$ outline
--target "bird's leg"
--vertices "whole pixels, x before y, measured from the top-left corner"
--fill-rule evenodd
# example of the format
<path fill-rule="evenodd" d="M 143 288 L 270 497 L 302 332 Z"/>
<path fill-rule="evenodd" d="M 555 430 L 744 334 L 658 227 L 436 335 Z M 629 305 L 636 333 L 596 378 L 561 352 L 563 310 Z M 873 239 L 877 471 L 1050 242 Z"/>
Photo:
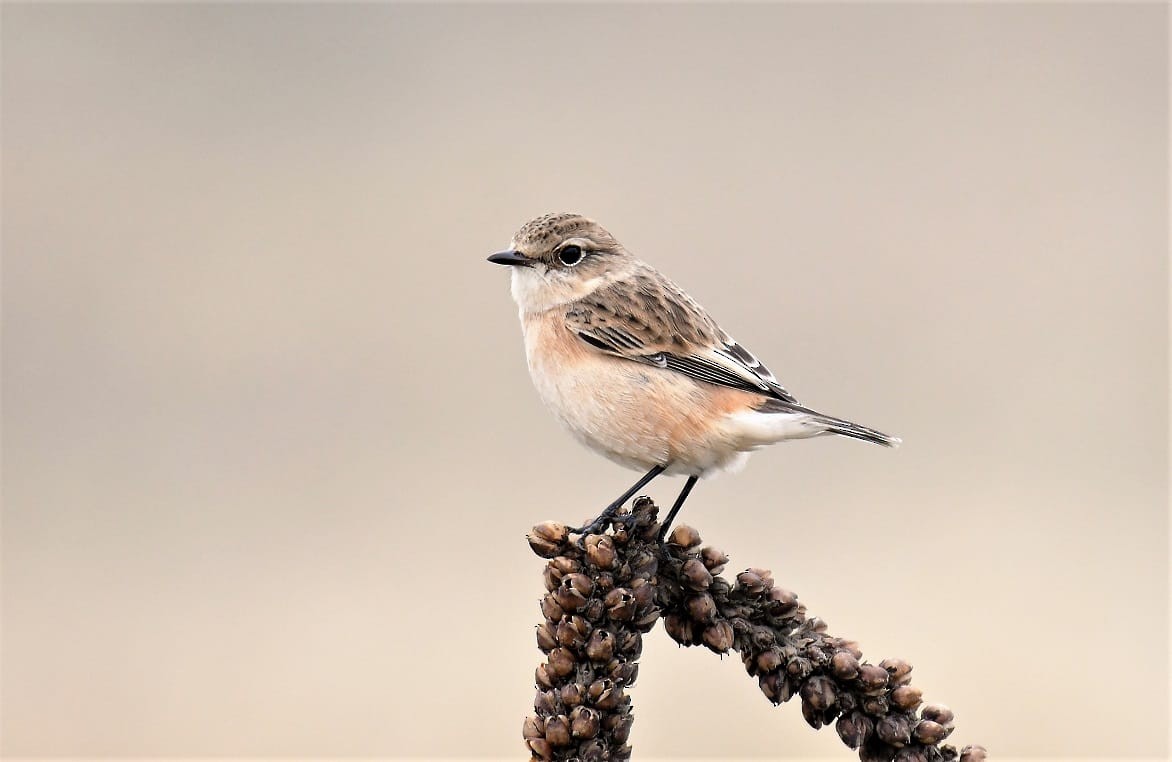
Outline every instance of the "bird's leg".
<path fill-rule="evenodd" d="M 578 528 L 570 528 L 570 532 L 584 535 L 598 533 L 605 525 L 625 503 L 633 495 L 665 470 L 665 466 L 658 465 L 653 468 L 617 499 L 605 508 L 600 515 L 588 524 Z"/>
<path fill-rule="evenodd" d="M 661 544 L 667 535 L 669 529 L 672 522 L 679 511 L 698 480 L 699 476 L 689 476 L 681 492 L 674 503 L 666 518 L 662 523 L 658 538 Z"/>

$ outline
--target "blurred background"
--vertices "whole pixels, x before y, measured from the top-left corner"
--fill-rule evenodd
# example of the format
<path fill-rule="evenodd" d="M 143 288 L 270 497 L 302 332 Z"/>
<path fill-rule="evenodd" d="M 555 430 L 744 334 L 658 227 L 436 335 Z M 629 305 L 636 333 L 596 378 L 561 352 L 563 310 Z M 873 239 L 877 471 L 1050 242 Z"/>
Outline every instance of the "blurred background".
<path fill-rule="evenodd" d="M 9 756 L 519 757 L 521 720 L 531 710 L 542 565 L 523 540 L 534 522 L 588 518 L 637 478 L 577 446 L 542 408 L 528 378 L 506 272 L 483 261 L 531 217 L 556 210 L 586 213 L 693 293 L 806 404 L 903 436 L 897 452 L 840 439 L 798 442 L 759 452 L 742 474 L 700 484 L 682 517 L 732 557 L 730 572 L 763 565 L 870 658 L 906 657 L 927 697 L 955 709 L 958 743 L 981 742 L 1001 756 L 1164 756 L 1168 737 L 1168 509 L 1167 8 L 1163 5 L 62 5 L 3 5 L 3 605 L 0 751 Z M 833 731 L 811 732 L 795 706 L 770 707 L 735 659 L 679 649 L 658 629 L 646 639 L 632 741 L 640 757 L 846 756 Z M 663 479 L 647 491 L 669 502 L 682 481 Z"/>

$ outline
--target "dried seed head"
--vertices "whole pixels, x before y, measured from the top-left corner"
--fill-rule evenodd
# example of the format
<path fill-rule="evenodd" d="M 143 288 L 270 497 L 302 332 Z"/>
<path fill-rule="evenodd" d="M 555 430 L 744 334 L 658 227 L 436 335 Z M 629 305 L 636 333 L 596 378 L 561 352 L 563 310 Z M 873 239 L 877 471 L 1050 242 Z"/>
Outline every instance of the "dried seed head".
<path fill-rule="evenodd" d="M 574 738 L 592 738 L 598 734 L 600 715 L 596 710 L 582 706 L 576 706 L 570 714 L 571 732 Z"/>
<path fill-rule="evenodd" d="M 608 592 L 603 601 L 608 615 L 613 621 L 628 621 L 634 616 L 637 604 L 631 589 L 619 587 Z"/>
<path fill-rule="evenodd" d="M 527 740 L 533 738 L 543 737 L 543 732 L 544 722 L 539 718 L 531 716 L 524 719 L 522 735 Z"/>
<path fill-rule="evenodd" d="M 723 654 L 729 651 L 734 643 L 734 634 L 732 626 L 727 621 L 718 621 L 706 627 L 702 634 L 702 639 L 705 645 L 714 652 Z"/>
<path fill-rule="evenodd" d="M 557 677 L 563 677 L 570 674 L 574 669 L 576 665 L 576 659 L 571 651 L 563 647 L 558 647 L 549 653 L 548 658 L 548 667 L 551 674 Z"/>
<path fill-rule="evenodd" d="M 717 615 L 717 609 L 712 596 L 707 593 L 700 593 L 689 597 L 686 604 L 689 615 L 696 621 L 705 624 L 712 623 L 715 619 Z"/>
<path fill-rule="evenodd" d="M 747 570 L 737 574 L 737 584 L 747 592 L 754 595 L 759 594 L 768 589 L 761 577 L 751 570 Z"/>
<path fill-rule="evenodd" d="M 535 682 L 538 688 L 549 690 L 554 686 L 553 676 L 547 664 L 543 663 L 538 665 L 535 671 Z"/>
<path fill-rule="evenodd" d="M 924 719 L 934 721 L 944 726 L 950 726 L 954 720 L 954 713 L 947 706 L 939 704 L 925 704 L 921 710 L 921 715 Z"/>
<path fill-rule="evenodd" d="M 882 693 L 887 686 L 888 680 L 888 674 L 886 670 L 879 666 L 866 664 L 859 667 L 859 671 L 858 680 L 862 690 L 865 694 L 872 695 L 878 695 Z"/>
<path fill-rule="evenodd" d="M 543 613 L 547 620 L 556 621 L 560 620 L 565 613 L 554 596 L 554 593 L 550 593 L 543 598 L 541 606 Z"/>
<path fill-rule="evenodd" d="M 914 745 L 902 747 L 898 750 L 895 756 L 895 762 L 932 762 L 926 747 Z"/>
<path fill-rule="evenodd" d="M 729 560 L 728 556 L 718 549 L 708 546 L 701 550 L 701 560 L 704 565 L 711 574 L 719 574 L 723 569 Z"/>
<path fill-rule="evenodd" d="M 830 671 L 837 678 L 843 680 L 852 680 L 858 676 L 859 672 L 859 664 L 857 658 L 847 650 L 840 650 L 835 652 L 830 661 Z"/>
<path fill-rule="evenodd" d="M 822 711 L 815 708 L 812 704 L 803 700 L 801 703 L 803 717 L 810 726 L 816 730 L 820 729 L 824 723 L 824 716 Z"/>
<path fill-rule="evenodd" d="M 565 525 L 554 522 L 544 522 L 533 527 L 527 538 L 530 545 L 534 552 L 540 556 L 550 558 L 558 554 L 568 535 L 568 530 Z"/>
<path fill-rule="evenodd" d="M 537 626 L 536 631 L 537 644 L 542 651 L 547 653 L 557 645 L 556 628 L 549 622 L 547 621 Z"/>
<path fill-rule="evenodd" d="M 757 657 L 756 662 L 757 669 L 763 673 L 775 671 L 781 666 L 782 662 L 781 656 L 777 649 L 772 648 L 761 652 Z"/>
<path fill-rule="evenodd" d="M 571 588 L 584 597 L 589 597 L 592 593 L 594 589 L 594 582 L 587 575 L 580 573 L 571 573 L 564 578 L 562 584 Z"/>
<path fill-rule="evenodd" d="M 976 745 L 969 745 L 962 748 L 959 758 L 959 762 L 984 762 L 987 757 L 987 751 L 984 746 Z"/>
<path fill-rule="evenodd" d="M 565 706 L 572 707 L 580 705 L 585 700 L 586 690 L 580 683 L 571 683 L 562 687 L 559 694 L 562 702 Z"/>
<path fill-rule="evenodd" d="M 534 703 L 535 710 L 540 715 L 547 716 L 555 712 L 557 704 L 557 699 L 553 690 L 542 690 L 537 692 Z"/>
<path fill-rule="evenodd" d="M 564 715 L 559 714 L 549 718 L 546 720 L 544 732 L 545 738 L 553 747 L 562 747 L 567 746 L 571 743 L 570 724 L 568 718 Z"/>
<path fill-rule="evenodd" d="M 593 565 L 601 569 L 611 569 L 615 564 L 617 556 L 613 540 L 607 535 L 588 535 L 584 541 L 586 559 Z"/>
<path fill-rule="evenodd" d="M 599 629 L 593 632 L 586 644 L 586 655 L 592 661 L 602 663 L 610 662 L 614 654 L 615 639 L 612 633 L 607 630 Z"/>
<path fill-rule="evenodd" d="M 694 547 L 700 544 L 701 540 L 699 533 L 693 528 L 687 525 L 681 524 L 675 527 L 670 534 L 667 543 L 687 549 Z"/>
<path fill-rule="evenodd" d="M 844 744 L 853 749 L 859 748 L 869 737 L 873 730 L 873 721 L 860 712 L 856 711 L 841 716 L 836 724 L 837 733 Z"/>
<path fill-rule="evenodd" d="M 897 707 L 902 710 L 909 711 L 914 709 L 919 706 L 922 700 L 922 692 L 920 688 L 908 685 L 901 685 L 893 690 L 890 695 L 891 702 Z"/>
<path fill-rule="evenodd" d="M 820 711 L 828 709 L 834 705 L 837 693 L 833 681 L 829 678 L 821 675 L 812 677 L 803 684 L 800 694 L 804 702 L 809 703 L 813 709 Z"/>
<path fill-rule="evenodd" d="M 889 681 L 891 685 L 898 686 L 907 684 L 910 680 L 910 674 L 912 670 L 912 666 L 907 662 L 902 659 L 896 658 L 888 658 L 880 662 L 879 666 L 883 667 L 889 674 Z"/>
<path fill-rule="evenodd" d="M 930 720 L 922 720 L 916 724 L 914 731 L 914 735 L 917 741 L 926 745 L 931 745 L 936 744 L 943 740 L 947 734 L 946 729 L 940 723 Z"/>
<path fill-rule="evenodd" d="M 875 730 L 879 738 L 886 743 L 896 747 L 906 746 L 911 740 L 911 724 L 904 715 L 892 714 L 881 719 L 876 723 Z"/>
<path fill-rule="evenodd" d="M 684 563 L 681 569 L 681 576 L 689 588 L 695 591 L 703 591 L 708 589 L 713 580 L 712 575 L 701 560 L 694 558 L 690 558 Z"/>
<path fill-rule="evenodd" d="M 785 680 L 781 673 L 777 671 L 766 673 L 759 675 L 759 686 L 765 697 L 775 704 L 779 704 L 784 700 L 782 696 L 785 689 Z"/>
<path fill-rule="evenodd" d="M 861 762 L 891 762 L 894 757 L 896 749 L 880 740 L 877 736 L 871 736 L 868 741 L 864 743 L 859 754 Z"/>
<path fill-rule="evenodd" d="M 532 753 L 537 757 L 544 760 L 548 760 L 552 758 L 553 751 L 549 742 L 543 738 L 535 738 L 526 740 L 526 744 Z"/>
<path fill-rule="evenodd" d="M 693 645 L 693 624 L 688 618 L 672 613 L 663 618 L 664 627 L 670 637 L 678 643 L 688 646 Z"/>

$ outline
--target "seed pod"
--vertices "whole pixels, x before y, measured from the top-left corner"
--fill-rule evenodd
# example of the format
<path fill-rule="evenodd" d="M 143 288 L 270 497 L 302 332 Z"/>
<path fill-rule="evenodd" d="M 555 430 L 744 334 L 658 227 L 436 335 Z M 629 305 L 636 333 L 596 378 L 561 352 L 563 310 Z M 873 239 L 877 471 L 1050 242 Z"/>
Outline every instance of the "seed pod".
<path fill-rule="evenodd" d="M 947 734 L 944 726 L 937 722 L 925 719 L 917 723 L 914 729 L 914 735 L 917 741 L 926 745 L 931 745 L 936 744 L 943 740 Z"/>
<path fill-rule="evenodd" d="M 891 762 L 894 757 L 896 749 L 880 740 L 877 736 L 872 735 L 862 747 L 859 754 L 861 762 Z"/>
<path fill-rule="evenodd" d="M 551 592 L 555 591 L 560 584 L 564 575 L 550 563 L 543 570 L 543 583 L 547 591 Z"/>
<path fill-rule="evenodd" d="M 557 699 L 553 690 L 539 690 L 535 696 L 534 707 L 536 712 L 543 717 L 555 713 L 557 705 Z"/>
<path fill-rule="evenodd" d="M 758 654 L 756 661 L 756 666 L 761 673 L 771 672 L 778 669 L 782 665 L 782 660 L 779 652 L 775 649 L 768 649 Z"/>
<path fill-rule="evenodd" d="M 903 659 L 895 658 L 887 658 L 880 662 L 879 666 L 884 668 L 889 674 L 889 681 L 890 685 L 897 686 L 906 685 L 910 680 L 910 674 L 912 670 L 912 666 Z"/>
<path fill-rule="evenodd" d="M 885 689 L 888 682 L 888 674 L 886 670 L 879 666 L 866 664 L 859 667 L 858 681 L 863 692 L 868 695 L 880 695 Z"/>
<path fill-rule="evenodd" d="M 622 654 L 625 658 L 632 659 L 637 658 L 641 654 L 642 644 L 642 638 L 639 632 L 632 630 L 622 629 L 616 636 L 616 650 Z"/>
<path fill-rule="evenodd" d="M 639 578 L 634 580 L 630 583 L 629 588 L 634 599 L 637 609 L 641 610 L 654 603 L 656 591 L 655 587 L 645 579 Z"/>
<path fill-rule="evenodd" d="M 944 726 L 951 725 L 954 720 L 954 713 L 947 706 L 939 704 L 925 704 L 921 710 L 921 715 L 924 719 L 934 721 Z"/>
<path fill-rule="evenodd" d="M 690 620 L 677 614 L 672 613 L 664 617 L 664 627 L 669 636 L 678 643 L 688 646 L 693 645 L 693 627 Z"/>
<path fill-rule="evenodd" d="M 893 689 L 890 695 L 891 702 L 897 707 L 902 710 L 909 711 L 914 709 L 919 706 L 922 700 L 922 692 L 920 688 L 908 685 L 902 685 Z"/>
<path fill-rule="evenodd" d="M 816 730 L 820 729 L 824 723 L 823 713 L 814 707 L 808 702 L 803 700 L 801 703 L 803 717 L 810 726 Z"/>
<path fill-rule="evenodd" d="M 812 673 L 813 667 L 812 663 L 807 659 L 803 657 L 797 657 L 789 660 L 786 665 L 786 674 L 798 680 L 803 680 Z"/>
<path fill-rule="evenodd" d="M 546 621 L 536 627 L 537 644 L 542 651 L 547 653 L 557 645 L 556 628 L 550 622 Z"/>
<path fill-rule="evenodd" d="M 599 739 L 593 739 L 580 744 L 578 748 L 578 754 L 577 758 L 584 762 L 604 762 L 606 755 L 605 748 Z M 613 759 L 619 759 L 617 756 Z"/>
<path fill-rule="evenodd" d="M 623 744 L 629 739 L 631 728 L 633 724 L 633 718 L 630 714 L 622 717 L 619 723 L 611 732 L 611 737 L 618 743 Z"/>
<path fill-rule="evenodd" d="M 544 615 L 548 620 L 556 622 L 563 616 L 565 612 L 557 602 L 553 593 L 545 595 L 542 601 L 541 608 Z"/>
<path fill-rule="evenodd" d="M 837 647 L 847 651 L 857 659 L 862 659 L 862 652 L 857 642 L 852 640 L 841 640 L 837 645 Z"/>
<path fill-rule="evenodd" d="M 695 529 L 687 525 L 680 524 L 676 526 L 667 539 L 669 544 L 688 549 L 699 545 L 701 541 L 699 534 Z"/>
<path fill-rule="evenodd" d="M 606 673 L 609 678 L 618 685 L 629 686 L 634 684 L 638 675 L 638 662 L 622 662 L 616 661 L 612 666 L 608 668 Z"/>
<path fill-rule="evenodd" d="M 747 592 L 754 595 L 762 593 L 767 589 L 762 578 L 750 570 L 747 570 L 737 575 L 737 584 Z"/>
<path fill-rule="evenodd" d="M 584 597 L 589 597 L 592 593 L 594 589 L 594 583 L 589 576 L 579 572 L 567 575 L 563 580 L 563 586 L 568 586 Z"/>
<path fill-rule="evenodd" d="M 539 556 L 550 558 L 557 555 L 568 535 L 567 526 L 553 522 L 544 522 L 533 527 L 527 538 L 532 550 Z"/>
<path fill-rule="evenodd" d="M 774 631 L 768 627 L 760 626 L 752 627 L 751 638 L 754 646 L 760 649 L 770 648 L 776 641 L 776 637 Z"/>
<path fill-rule="evenodd" d="M 533 738 L 543 737 L 543 729 L 544 723 L 540 718 L 531 716 L 524 718 L 522 736 L 527 740 Z"/>
<path fill-rule="evenodd" d="M 608 592 L 603 602 L 610 619 L 617 621 L 629 621 L 633 616 L 636 609 L 636 601 L 630 589 L 619 587 Z"/>
<path fill-rule="evenodd" d="M 574 669 L 576 665 L 576 660 L 572 652 L 563 647 L 558 647 L 549 653 L 548 658 L 549 670 L 551 674 L 557 677 L 563 677 L 570 674 Z"/>
<path fill-rule="evenodd" d="M 584 541 L 586 560 L 599 569 L 609 569 L 613 568 L 617 556 L 613 541 L 608 535 L 588 535 Z"/>
<path fill-rule="evenodd" d="M 553 747 L 561 747 L 568 746 L 571 741 L 570 726 L 568 718 L 564 715 L 559 714 L 547 719 L 544 731 L 545 738 Z"/>
<path fill-rule="evenodd" d="M 562 686 L 559 695 L 563 704 L 568 707 L 574 707 L 583 703 L 586 694 L 586 690 L 580 683 L 572 683 Z"/>
<path fill-rule="evenodd" d="M 553 594 L 558 605 L 566 612 L 574 612 L 579 610 L 585 606 L 587 598 L 566 583 L 568 579 L 566 577 L 554 592 Z"/>
<path fill-rule="evenodd" d="M 898 750 L 895 756 L 895 762 L 932 762 L 926 747 L 915 745 L 902 747 Z"/>
<path fill-rule="evenodd" d="M 891 714 L 881 719 L 876 723 L 875 730 L 879 738 L 886 743 L 898 748 L 908 745 L 911 740 L 911 725 L 905 715 Z"/>
<path fill-rule="evenodd" d="M 728 556 L 721 551 L 711 546 L 707 546 L 701 550 L 701 561 L 709 572 L 714 575 L 720 573 L 729 560 Z"/>
<path fill-rule="evenodd" d="M 594 702 L 594 704 L 598 709 L 607 711 L 612 710 L 618 706 L 626 696 L 621 686 L 616 685 L 608 680 L 606 686 Z"/>
<path fill-rule="evenodd" d="M 808 702 L 815 710 L 822 711 L 828 709 L 835 704 L 836 690 L 832 680 L 824 676 L 813 676 L 802 685 L 801 696 L 804 702 Z"/>
<path fill-rule="evenodd" d="M 543 738 L 535 738 L 526 740 L 526 744 L 532 753 L 537 757 L 544 760 L 548 760 L 552 758 L 553 751 L 549 742 Z"/>
<path fill-rule="evenodd" d="M 657 568 L 658 562 L 656 555 L 647 549 L 639 549 L 629 554 L 628 559 L 631 574 L 641 577 L 653 574 Z"/>
<path fill-rule="evenodd" d="M 718 621 L 705 628 L 702 634 L 703 643 L 712 651 L 722 654 L 728 652 L 734 644 L 734 634 L 732 626 L 725 621 Z"/>
<path fill-rule="evenodd" d="M 875 717 L 882 717 L 888 714 L 889 710 L 889 702 L 885 696 L 865 696 L 862 701 L 861 706 L 864 712 Z"/>
<path fill-rule="evenodd" d="M 836 729 L 841 740 L 851 749 L 859 748 L 869 737 L 873 730 L 873 721 L 860 712 L 854 711 L 839 718 Z"/>
<path fill-rule="evenodd" d="M 712 575 L 700 559 L 690 558 L 683 565 L 681 569 L 681 576 L 690 589 L 697 591 L 706 591 L 713 581 Z"/>
<path fill-rule="evenodd" d="M 586 644 L 586 655 L 592 661 L 602 663 L 609 662 L 613 656 L 615 640 L 613 635 L 609 631 L 602 629 L 598 629 L 593 632 Z"/>
<path fill-rule="evenodd" d="M 566 575 L 581 571 L 581 565 L 580 561 L 569 556 L 561 555 L 551 559 L 547 564 L 557 570 L 562 578 Z"/>
<path fill-rule="evenodd" d="M 711 595 L 704 593 L 693 595 L 688 597 L 686 604 L 688 612 L 692 619 L 698 622 L 706 624 L 712 623 L 715 619 L 717 615 L 717 611 L 715 603 Z"/>
<path fill-rule="evenodd" d="M 772 703 L 777 704 L 782 702 L 781 696 L 784 689 L 783 687 L 785 683 L 783 676 L 777 671 L 766 673 L 759 675 L 759 687 L 764 694 Z"/>
<path fill-rule="evenodd" d="M 960 753 L 959 762 L 985 762 L 987 755 L 987 751 L 984 746 L 976 745 L 968 745 L 963 747 Z"/>
<path fill-rule="evenodd" d="M 538 665 L 535 671 L 535 682 L 537 687 L 548 690 L 554 687 L 553 676 L 548 665 L 544 663 Z"/>
<path fill-rule="evenodd" d="M 588 620 L 592 622 L 596 622 L 600 621 L 605 611 L 605 608 L 602 601 L 597 598 L 590 598 L 582 608 L 580 613 Z"/>
<path fill-rule="evenodd" d="M 571 728 L 571 734 L 576 738 L 592 738 L 599 733 L 599 713 L 593 709 L 582 706 L 576 706 L 570 714 Z"/>
<path fill-rule="evenodd" d="M 576 649 L 581 647 L 585 642 L 585 638 L 581 631 L 572 624 L 570 619 L 562 619 L 558 624 L 555 630 L 555 635 L 557 643 L 564 647 Z M 572 619 L 586 621 L 580 617 L 573 617 Z"/>
<path fill-rule="evenodd" d="M 859 672 L 859 664 L 855 656 L 848 651 L 844 650 L 840 650 L 835 652 L 830 661 L 830 671 L 837 678 L 841 680 L 851 680 L 858 676 Z"/>

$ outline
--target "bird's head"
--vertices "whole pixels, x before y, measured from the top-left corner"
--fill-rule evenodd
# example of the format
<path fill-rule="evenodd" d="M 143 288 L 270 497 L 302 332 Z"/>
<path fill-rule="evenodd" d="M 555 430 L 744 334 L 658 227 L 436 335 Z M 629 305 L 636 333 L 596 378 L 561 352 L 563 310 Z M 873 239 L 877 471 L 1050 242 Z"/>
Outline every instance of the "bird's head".
<path fill-rule="evenodd" d="M 621 276 L 633 260 L 629 254 L 613 236 L 593 220 L 577 214 L 564 213 L 544 215 L 528 222 L 515 234 L 508 249 L 489 256 L 487 261 L 512 267 L 512 291 L 514 298 L 524 311 L 540 312 L 581 298 Z"/>

